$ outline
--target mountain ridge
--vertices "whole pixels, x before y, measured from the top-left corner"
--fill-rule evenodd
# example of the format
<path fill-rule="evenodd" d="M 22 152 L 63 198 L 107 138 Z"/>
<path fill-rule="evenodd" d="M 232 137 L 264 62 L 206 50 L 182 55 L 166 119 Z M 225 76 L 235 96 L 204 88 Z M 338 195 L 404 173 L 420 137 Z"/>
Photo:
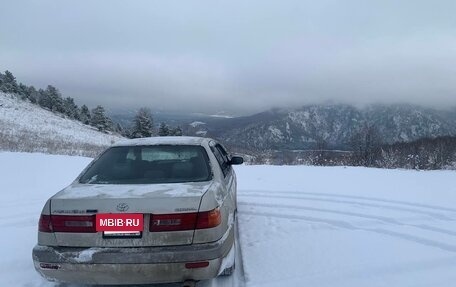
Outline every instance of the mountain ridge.
<path fill-rule="evenodd" d="M 423 138 L 433 138 L 441 136 L 456 136 L 456 110 L 441 110 L 409 104 L 374 104 L 360 108 L 346 104 L 314 104 L 293 108 L 275 108 L 249 116 L 226 119 L 209 120 L 196 131 L 201 134 L 204 130 L 206 135 L 215 137 L 233 146 L 251 149 L 313 149 L 323 145 L 331 149 L 350 149 L 350 142 L 366 125 L 374 128 L 381 140 L 381 144 L 391 144 L 397 142 L 407 142 Z"/>

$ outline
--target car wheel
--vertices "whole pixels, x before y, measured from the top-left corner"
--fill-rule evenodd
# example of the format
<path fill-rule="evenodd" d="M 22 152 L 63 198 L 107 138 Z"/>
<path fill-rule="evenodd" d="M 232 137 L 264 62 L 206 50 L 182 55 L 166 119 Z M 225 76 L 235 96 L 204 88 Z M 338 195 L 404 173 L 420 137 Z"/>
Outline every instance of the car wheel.
<path fill-rule="evenodd" d="M 221 274 L 219 275 L 224 276 L 229 276 L 233 274 L 235 269 L 235 255 L 234 254 L 233 263 L 230 267 L 225 268 Z M 233 244 L 233 246 L 235 254 L 236 254 L 236 240 L 235 240 Z"/>

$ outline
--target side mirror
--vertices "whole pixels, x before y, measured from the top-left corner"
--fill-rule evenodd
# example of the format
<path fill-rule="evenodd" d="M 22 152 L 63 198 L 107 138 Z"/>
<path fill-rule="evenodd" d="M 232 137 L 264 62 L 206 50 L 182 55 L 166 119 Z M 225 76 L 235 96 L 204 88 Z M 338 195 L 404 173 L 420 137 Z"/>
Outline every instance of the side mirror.
<path fill-rule="evenodd" d="M 243 164 L 244 160 L 242 157 L 238 156 L 232 156 L 229 163 L 231 165 L 238 165 Z"/>

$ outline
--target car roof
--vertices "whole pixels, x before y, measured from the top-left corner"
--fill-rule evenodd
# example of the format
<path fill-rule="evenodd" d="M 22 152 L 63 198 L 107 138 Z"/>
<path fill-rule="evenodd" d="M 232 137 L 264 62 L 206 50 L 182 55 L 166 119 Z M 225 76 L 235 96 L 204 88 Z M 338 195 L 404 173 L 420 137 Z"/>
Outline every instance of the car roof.
<path fill-rule="evenodd" d="M 129 146 L 150 145 L 202 145 L 207 143 L 213 139 L 200 137 L 180 136 L 164 136 L 162 137 L 152 137 L 132 139 L 122 140 L 112 145 L 113 146 Z"/>

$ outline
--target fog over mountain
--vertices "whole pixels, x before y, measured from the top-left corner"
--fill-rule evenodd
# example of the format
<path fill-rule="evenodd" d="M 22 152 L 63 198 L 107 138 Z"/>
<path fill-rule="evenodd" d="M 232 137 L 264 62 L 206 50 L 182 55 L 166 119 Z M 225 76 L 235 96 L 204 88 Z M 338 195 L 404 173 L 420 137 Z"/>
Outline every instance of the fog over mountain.
<path fill-rule="evenodd" d="M 456 106 L 456 41 L 455 18 L 456 1 L 364 1 L 358 0 L 338 1 L 334 0 L 312 1 L 293 0 L 279 1 L 94 1 L 18 1 L 3 2 L 0 14 L 4 25 L 0 25 L 0 70 L 13 70 L 18 80 L 40 87 L 52 84 L 60 88 L 63 94 L 90 105 L 101 104 L 113 109 L 148 106 L 154 109 L 212 113 L 222 110 L 239 115 L 246 115 L 276 107 L 286 107 L 330 101 L 360 105 L 374 103 L 396 103 L 401 102 L 438 107 Z"/>

